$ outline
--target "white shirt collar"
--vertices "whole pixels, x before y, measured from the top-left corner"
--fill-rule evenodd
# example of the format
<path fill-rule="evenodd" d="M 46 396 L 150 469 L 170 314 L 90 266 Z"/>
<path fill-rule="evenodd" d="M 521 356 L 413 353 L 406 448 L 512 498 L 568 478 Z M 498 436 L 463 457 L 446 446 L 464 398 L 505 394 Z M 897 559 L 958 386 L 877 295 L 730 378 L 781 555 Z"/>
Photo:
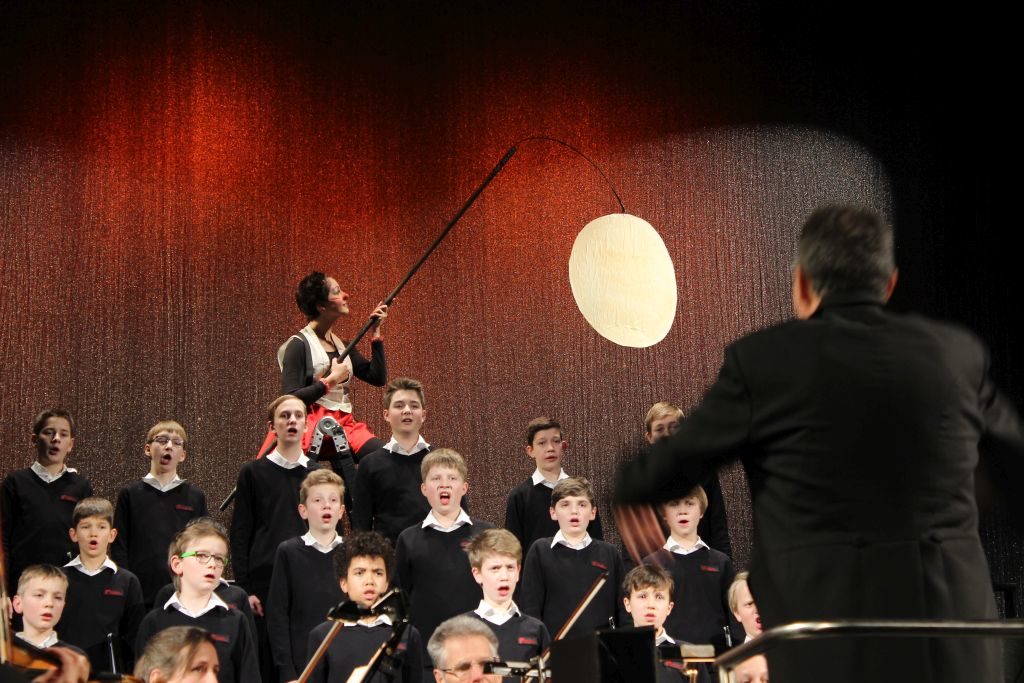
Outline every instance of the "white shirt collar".
<path fill-rule="evenodd" d="M 552 539 L 550 547 L 554 548 L 556 544 L 561 544 L 575 550 L 582 550 L 591 544 L 592 539 L 588 532 L 586 533 L 581 541 L 576 544 L 572 543 L 566 539 L 561 530 L 559 530 Z"/>
<path fill-rule="evenodd" d="M 265 456 L 266 458 L 275 464 L 285 469 L 293 469 L 299 467 L 307 467 L 309 459 L 304 453 L 300 455 L 297 461 L 293 462 L 288 460 L 276 450 Z"/>
<path fill-rule="evenodd" d="M 749 642 L 752 640 L 756 637 L 749 634 L 745 635 L 744 643 Z"/>
<path fill-rule="evenodd" d="M 693 553 L 702 548 L 710 548 L 698 536 L 696 544 L 689 548 L 684 548 L 670 536 L 669 536 L 662 548 L 664 549 L 677 554 L 686 555 Z"/>
<path fill-rule="evenodd" d="M 425 528 L 430 527 L 446 533 L 451 532 L 466 524 L 472 524 L 472 520 L 465 510 L 460 508 L 459 515 L 451 526 L 447 528 L 441 525 L 437 518 L 433 515 L 433 511 L 429 512 L 421 524 L 421 528 Z"/>
<path fill-rule="evenodd" d="M 342 535 L 336 534 L 334 538 L 329 545 L 325 546 L 318 542 L 311 532 L 306 532 L 301 538 L 306 546 L 312 546 L 319 551 L 325 554 L 331 552 L 334 548 L 343 543 Z"/>
<path fill-rule="evenodd" d="M 657 647 L 664 644 L 672 645 L 676 643 L 676 641 L 670 637 L 667 633 L 663 627 L 660 634 L 656 636 L 655 643 Z"/>
<path fill-rule="evenodd" d="M 166 492 L 171 490 L 184 483 L 186 481 L 176 474 L 173 480 L 165 485 L 160 482 L 152 473 L 148 473 L 143 477 L 143 481 L 162 492 Z"/>
<path fill-rule="evenodd" d="M 36 461 L 31 464 L 30 468 L 43 482 L 48 484 L 58 480 L 62 476 L 68 472 L 77 473 L 76 469 L 67 467 L 65 464 L 59 473 L 55 475 L 51 474 L 43 465 Z"/>
<path fill-rule="evenodd" d="M 109 556 L 105 557 L 101 566 L 95 570 L 91 570 L 86 567 L 82 561 L 80 554 L 71 561 L 63 566 L 66 567 L 74 567 L 84 574 L 90 576 L 94 576 L 100 573 L 105 569 L 111 569 L 116 574 L 118 570 L 117 565 L 111 560 Z"/>
<path fill-rule="evenodd" d="M 485 600 L 481 600 L 478 607 L 474 612 L 483 619 L 495 625 L 500 626 L 521 613 L 517 605 L 512 601 L 506 611 L 503 611 L 488 604 Z"/>
<path fill-rule="evenodd" d="M 182 613 L 194 619 L 199 617 L 209 612 L 218 607 L 226 609 L 230 609 L 228 605 L 214 592 L 212 592 L 206 606 L 196 613 L 192 612 L 181 603 L 176 591 L 167 601 L 164 605 L 165 610 L 169 607 L 173 607 Z"/>
<path fill-rule="evenodd" d="M 556 483 L 549 482 L 537 467 L 531 476 L 532 482 L 534 486 L 541 484 L 553 489 Z M 561 468 L 557 480 L 558 481 L 569 478 L 569 475 Z"/>
<path fill-rule="evenodd" d="M 354 622 L 345 622 L 345 627 L 360 626 L 369 628 L 381 625 L 391 626 L 393 621 L 386 615 L 377 615 L 375 619 L 371 622 L 358 621 Z"/>
<path fill-rule="evenodd" d="M 383 448 L 395 454 L 406 455 L 413 455 L 431 446 L 427 443 L 421 435 L 420 435 L 412 451 L 406 451 L 393 436 L 388 443 L 383 446 Z"/>
<path fill-rule="evenodd" d="M 51 631 L 49 635 L 40 643 L 34 643 L 27 638 L 24 632 L 16 632 L 15 635 L 22 640 L 41 649 L 52 647 L 58 644 L 59 639 L 56 631 Z"/>

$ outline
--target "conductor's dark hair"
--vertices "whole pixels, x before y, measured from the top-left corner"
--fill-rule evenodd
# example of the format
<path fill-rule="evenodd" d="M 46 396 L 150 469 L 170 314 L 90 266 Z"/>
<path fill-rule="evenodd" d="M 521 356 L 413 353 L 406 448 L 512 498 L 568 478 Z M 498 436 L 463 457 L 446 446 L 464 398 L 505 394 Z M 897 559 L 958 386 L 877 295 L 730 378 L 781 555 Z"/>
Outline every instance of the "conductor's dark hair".
<path fill-rule="evenodd" d="M 326 303 L 329 293 L 326 281 L 327 277 L 323 272 L 315 271 L 306 276 L 298 285 L 295 296 L 297 305 L 301 312 L 311 321 L 319 315 L 318 305 Z"/>
<path fill-rule="evenodd" d="M 377 531 L 353 531 L 345 540 L 342 552 L 335 554 L 335 565 L 336 575 L 338 579 L 346 578 L 349 567 L 353 559 L 358 557 L 383 558 L 389 580 L 391 576 L 394 557 L 393 549 L 389 540 Z"/>
<path fill-rule="evenodd" d="M 885 295 L 890 277 L 895 269 L 893 230 L 876 211 L 862 207 L 850 205 L 829 205 L 815 210 L 803 225 L 799 245 L 798 264 L 807 276 L 813 289 L 820 295 L 839 292 L 867 291 L 881 296 Z"/>

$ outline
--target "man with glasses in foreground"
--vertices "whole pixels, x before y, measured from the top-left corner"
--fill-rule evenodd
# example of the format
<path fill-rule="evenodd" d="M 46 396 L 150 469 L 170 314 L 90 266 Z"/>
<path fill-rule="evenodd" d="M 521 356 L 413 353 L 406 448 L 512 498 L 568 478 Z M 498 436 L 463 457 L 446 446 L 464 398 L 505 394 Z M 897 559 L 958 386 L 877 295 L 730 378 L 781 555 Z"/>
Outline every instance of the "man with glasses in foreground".
<path fill-rule="evenodd" d="M 484 674 L 484 664 L 498 660 L 498 641 L 492 630 L 483 622 L 469 615 L 459 615 L 442 622 L 435 630 L 428 642 L 427 649 L 434 667 L 433 671 L 436 683 L 451 683 L 465 681 L 472 683 L 499 683 L 502 678 L 496 674 Z"/>

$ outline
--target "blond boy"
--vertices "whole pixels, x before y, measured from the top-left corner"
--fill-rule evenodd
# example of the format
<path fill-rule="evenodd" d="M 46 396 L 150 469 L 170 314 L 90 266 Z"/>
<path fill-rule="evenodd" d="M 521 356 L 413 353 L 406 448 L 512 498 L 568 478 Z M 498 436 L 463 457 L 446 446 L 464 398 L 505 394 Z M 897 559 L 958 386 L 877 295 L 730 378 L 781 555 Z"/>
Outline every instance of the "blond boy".
<path fill-rule="evenodd" d="M 339 603 L 343 596 L 336 579 L 334 564 L 344 542 L 336 530 L 344 513 L 344 484 L 342 478 L 331 470 L 321 469 L 310 472 L 304 479 L 299 491 L 298 514 L 307 522 L 309 530 L 305 534 L 284 541 L 277 547 L 267 604 L 267 625 L 272 653 L 279 681 L 296 681 L 305 667 L 307 642 L 309 631 L 322 622 L 327 608 Z"/>
<path fill-rule="evenodd" d="M 395 552 L 398 584 L 407 594 L 410 602 L 409 613 L 410 622 L 418 629 L 425 643 L 439 623 L 450 617 L 472 610 L 477 604 L 478 591 L 464 547 L 480 532 L 493 525 L 471 517 L 461 507 L 462 498 L 468 491 L 466 464 L 461 455 L 452 449 L 441 448 L 424 457 L 421 467 L 421 492 L 430 505 L 430 511 L 420 523 L 406 529 L 399 537 Z M 423 654 L 424 663 L 429 660 L 425 650 Z"/>
<path fill-rule="evenodd" d="M 14 611 L 22 617 L 23 630 L 14 634 L 24 641 L 39 648 L 46 648 L 60 645 L 65 646 L 70 644 L 59 641 L 55 628 L 62 616 L 65 607 L 68 582 L 64 573 L 57 566 L 41 564 L 26 567 L 19 578 L 16 595 L 12 599 Z"/>
<path fill-rule="evenodd" d="M 499 642 L 499 656 L 507 661 L 528 661 L 546 650 L 550 643 L 549 631 L 540 620 L 523 613 L 512 599 L 518 581 L 522 558 L 522 548 L 517 538 L 506 529 L 487 529 L 475 537 L 467 548 L 473 577 L 482 589 L 483 597 L 477 609 L 470 613 L 487 623 L 494 632 Z"/>
<path fill-rule="evenodd" d="M 257 683 L 261 681 L 258 665 L 255 641 L 248 622 L 241 612 L 228 606 L 215 592 L 228 560 L 227 536 L 219 524 L 208 518 L 200 518 L 191 523 L 175 537 L 168 550 L 168 561 L 176 592 L 162 605 L 155 606 L 141 622 L 136 640 L 136 652 L 142 652 L 151 636 L 170 626 L 198 626 L 208 631 L 216 645 L 221 668 L 217 679 L 222 683 Z"/>
<path fill-rule="evenodd" d="M 734 579 L 728 590 L 727 597 L 729 609 L 733 616 L 741 625 L 745 634 L 744 642 L 748 642 L 761 634 L 763 630 L 758 610 L 748 585 L 749 572 L 744 571 L 736 574 Z"/>
<path fill-rule="evenodd" d="M 713 644 L 719 652 L 726 648 L 727 641 L 724 629 L 728 626 L 731 632 L 738 632 L 738 625 L 731 621 L 728 606 L 727 593 L 734 576 L 734 569 L 728 556 L 708 546 L 698 535 L 698 525 L 707 508 L 707 497 L 702 487 L 696 486 L 684 496 L 661 505 L 658 510 L 669 529 L 669 536 L 661 549 L 643 559 L 643 564 L 658 565 L 668 572 L 676 587 L 676 607 L 668 617 L 665 624 L 668 634 L 676 640 L 702 644 Z"/>
<path fill-rule="evenodd" d="M 701 521 L 699 531 L 712 548 L 731 556 L 731 542 L 729 537 L 726 510 L 720 484 L 717 473 L 714 473 L 703 483 L 708 501 L 706 512 Z M 654 404 L 649 410 L 645 418 L 645 438 L 648 444 L 652 445 L 675 434 L 684 416 L 683 410 L 673 403 L 663 401 Z"/>

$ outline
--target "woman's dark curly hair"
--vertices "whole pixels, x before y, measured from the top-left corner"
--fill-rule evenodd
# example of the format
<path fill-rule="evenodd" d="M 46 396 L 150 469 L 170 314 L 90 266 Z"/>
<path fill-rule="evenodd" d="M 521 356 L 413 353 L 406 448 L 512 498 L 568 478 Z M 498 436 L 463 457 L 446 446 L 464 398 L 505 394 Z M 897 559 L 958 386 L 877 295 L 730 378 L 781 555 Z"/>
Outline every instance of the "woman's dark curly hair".
<path fill-rule="evenodd" d="M 298 307 L 303 314 L 310 320 L 317 318 L 320 313 L 318 305 L 326 303 L 329 293 L 326 281 L 327 277 L 324 273 L 316 271 L 306 276 L 298 285 L 295 296 Z"/>

